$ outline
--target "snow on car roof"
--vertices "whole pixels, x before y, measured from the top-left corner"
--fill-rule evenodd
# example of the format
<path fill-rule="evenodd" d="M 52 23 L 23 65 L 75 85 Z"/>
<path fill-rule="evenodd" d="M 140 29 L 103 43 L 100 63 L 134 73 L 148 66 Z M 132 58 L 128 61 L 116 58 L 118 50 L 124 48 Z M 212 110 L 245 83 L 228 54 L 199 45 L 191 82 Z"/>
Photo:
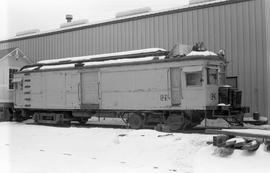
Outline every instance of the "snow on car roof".
<path fill-rule="evenodd" d="M 94 66 L 103 65 L 109 65 L 125 63 L 140 62 L 150 61 L 155 59 L 162 60 L 160 59 L 165 59 L 165 56 L 151 56 L 149 57 L 138 58 L 124 59 L 120 59 L 110 60 L 102 61 L 86 62 L 82 63 L 84 64 L 84 67 Z M 52 65 L 45 65 L 39 68 L 40 67 L 31 67 L 23 69 L 22 71 L 30 71 L 34 70 L 38 68 L 39 70 L 56 69 L 71 68 L 75 66 L 75 63 L 72 63 L 72 60 L 70 64 Z"/>
<path fill-rule="evenodd" d="M 205 51 L 192 51 L 188 54 L 186 55 L 189 56 L 217 56 L 217 54 L 213 52 L 207 50 Z"/>
<path fill-rule="evenodd" d="M 41 64 L 45 64 L 65 62 L 67 61 L 72 63 L 72 61 L 89 60 L 90 60 L 94 58 L 99 58 L 120 56 L 136 54 L 145 53 L 157 52 L 159 51 L 164 52 L 167 50 L 160 48 L 147 48 L 149 49 L 144 49 L 128 51 L 119 52 L 103 54 L 91 55 L 88 56 L 72 57 L 58 59 L 48 60 L 43 60 L 36 63 Z"/>

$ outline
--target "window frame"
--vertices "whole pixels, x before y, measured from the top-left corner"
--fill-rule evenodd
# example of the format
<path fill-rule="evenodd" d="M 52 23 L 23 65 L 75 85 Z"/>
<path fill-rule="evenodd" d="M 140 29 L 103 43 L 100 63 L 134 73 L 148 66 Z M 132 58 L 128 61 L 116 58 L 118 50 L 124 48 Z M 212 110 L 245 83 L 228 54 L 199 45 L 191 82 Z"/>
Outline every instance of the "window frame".
<path fill-rule="evenodd" d="M 12 81 L 14 78 L 14 74 L 19 71 L 19 68 L 11 67 L 9 67 L 8 70 L 8 90 L 12 90 L 11 91 L 15 90 L 15 87 L 13 82 Z M 11 74 L 10 70 L 14 70 L 12 74 L 13 75 L 11 78 Z M 11 87 L 12 85 L 12 89 Z"/>
<path fill-rule="evenodd" d="M 207 81 L 206 79 L 206 84 L 210 86 L 212 85 L 216 85 L 214 86 L 219 85 L 219 69 L 217 68 L 210 67 L 206 67 L 206 75 Z M 216 72 L 216 82 L 214 83 L 210 83 L 210 82 L 209 78 L 210 80 L 209 75 L 209 70 L 215 70 Z"/>
<path fill-rule="evenodd" d="M 199 70 L 201 71 L 191 71 L 185 72 L 185 78 L 186 82 L 185 83 L 187 88 L 198 87 L 202 87 L 203 85 L 203 70 Z M 188 80 L 187 75 L 190 74 L 194 74 L 195 73 L 200 73 L 200 84 L 194 85 L 188 85 Z"/>

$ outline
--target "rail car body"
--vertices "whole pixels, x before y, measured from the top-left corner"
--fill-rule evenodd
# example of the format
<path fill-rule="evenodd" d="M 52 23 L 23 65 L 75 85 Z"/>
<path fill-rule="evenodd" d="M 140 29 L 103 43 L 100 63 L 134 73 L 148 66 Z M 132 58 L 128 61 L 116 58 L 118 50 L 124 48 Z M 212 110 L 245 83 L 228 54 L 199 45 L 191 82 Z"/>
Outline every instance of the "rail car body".
<path fill-rule="evenodd" d="M 241 123 L 244 113 L 249 111 L 241 105 L 241 93 L 237 95 L 236 90 L 229 87 L 224 87 L 224 83 L 226 62 L 224 58 L 212 53 L 200 52 L 194 52 L 186 56 L 171 56 L 165 55 L 164 50 L 159 49 L 153 50 L 152 48 L 150 55 L 144 52 L 142 57 L 138 56 L 130 56 L 129 52 L 117 54 L 122 58 L 107 56 L 101 60 L 95 61 L 95 57 L 70 58 L 54 61 L 46 61 L 30 66 L 23 68 L 20 72 L 15 75 L 15 94 L 14 101 L 15 113 L 17 117 L 26 118 L 33 117 L 37 123 L 45 123 L 56 124 L 68 122 L 74 119 L 84 124 L 91 116 L 100 116 L 127 117 L 127 122 L 133 128 L 139 128 L 152 123 L 167 123 L 173 130 L 190 127 L 198 124 L 205 118 L 215 118 L 220 115 L 228 121 Z M 160 52 L 156 54 L 152 52 Z"/>

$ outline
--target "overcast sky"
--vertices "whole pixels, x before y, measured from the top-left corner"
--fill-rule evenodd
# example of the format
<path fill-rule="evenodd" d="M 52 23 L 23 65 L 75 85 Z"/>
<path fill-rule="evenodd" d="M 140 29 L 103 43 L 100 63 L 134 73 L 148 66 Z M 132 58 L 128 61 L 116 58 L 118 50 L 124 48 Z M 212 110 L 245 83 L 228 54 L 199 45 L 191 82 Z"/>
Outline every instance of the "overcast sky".
<path fill-rule="evenodd" d="M 144 7 L 150 7 L 154 11 L 174 7 L 185 5 L 188 3 L 188 0 L 0 0 L 0 40 L 10 37 L 15 36 L 16 32 L 32 29 L 39 29 L 42 31 L 58 28 L 61 23 L 65 22 L 65 14 L 72 14 L 74 19 L 87 19 L 92 22 L 114 18 L 115 14 L 120 11 L 124 11 Z"/>

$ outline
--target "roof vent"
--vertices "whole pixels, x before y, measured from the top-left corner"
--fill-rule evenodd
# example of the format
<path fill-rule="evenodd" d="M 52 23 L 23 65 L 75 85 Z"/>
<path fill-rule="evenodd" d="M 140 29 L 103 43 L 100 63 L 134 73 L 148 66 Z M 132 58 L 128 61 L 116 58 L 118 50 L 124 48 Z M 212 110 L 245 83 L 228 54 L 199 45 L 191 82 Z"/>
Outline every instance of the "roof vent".
<path fill-rule="evenodd" d="M 66 17 L 66 19 L 68 23 L 72 21 L 73 17 L 71 14 L 67 14 Z"/>
<path fill-rule="evenodd" d="M 30 29 L 32 30 L 28 30 L 17 32 L 16 35 L 17 36 L 32 35 L 31 34 L 39 33 L 41 31 L 38 29 Z"/>
<path fill-rule="evenodd" d="M 151 12 L 151 8 L 149 7 L 145 7 L 143 8 L 135 9 L 127 11 L 120 12 L 116 13 L 115 17 L 118 18 L 130 16 L 141 14 Z"/>
<path fill-rule="evenodd" d="M 205 2 L 213 1 L 215 0 L 189 0 L 189 4 L 191 5 Z"/>
<path fill-rule="evenodd" d="M 60 24 L 60 28 L 64 28 L 71 27 L 75 26 L 80 25 L 88 24 L 89 23 L 88 19 L 80 19 L 82 20 L 78 20 L 70 22 Z"/>

